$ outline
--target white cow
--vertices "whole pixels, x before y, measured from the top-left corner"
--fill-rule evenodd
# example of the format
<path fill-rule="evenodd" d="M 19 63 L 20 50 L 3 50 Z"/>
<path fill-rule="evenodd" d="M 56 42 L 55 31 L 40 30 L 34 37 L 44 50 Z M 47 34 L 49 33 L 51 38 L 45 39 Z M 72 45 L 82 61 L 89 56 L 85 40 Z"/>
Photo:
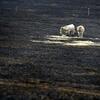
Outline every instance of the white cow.
<path fill-rule="evenodd" d="M 68 35 L 69 36 L 74 35 L 75 31 L 75 25 L 74 24 L 70 24 L 65 26 L 64 26 L 60 28 L 60 34 L 63 35 Z"/>
<path fill-rule="evenodd" d="M 83 34 L 85 31 L 85 29 L 83 25 L 79 25 L 78 27 L 77 25 L 76 31 L 77 29 L 78 37 L 83 38 Z"/>

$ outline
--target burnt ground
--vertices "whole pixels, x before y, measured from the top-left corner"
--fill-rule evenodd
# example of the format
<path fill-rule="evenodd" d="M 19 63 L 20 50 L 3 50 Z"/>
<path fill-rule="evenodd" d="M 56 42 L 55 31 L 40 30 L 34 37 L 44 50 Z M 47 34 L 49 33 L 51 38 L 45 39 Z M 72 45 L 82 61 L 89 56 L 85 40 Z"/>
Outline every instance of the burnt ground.
<path fill-rule="evenodd" d="M 100 47 L 94 46 L 66 46 L 59 44 L 52 44 L 36 42 L 32 42 L 31 40 L 40 40 L 47 35 L 59 35 L 59 30 L 60 26 L 64 25 L 67 23 L 69 24 L 74 22 L 76 26 L 82 23 L 86 27 L 86 31 L 84 37 L 100 38 L 100 33 L 99 28 L 100 24 L 99 19 L 100 18 L 99 11 L 99 1 L 97 5 L 96 0 L 89 2 L 89 6 L 86 2 L 81 3 L 81 9 L 75 2 L 72 6 L 68 5 L 73 3 L 62 0 L 62 2 L 58 1 L 50 1 L 46 2 L 45 0 L 40 2 L 38 1 L 33 3 L 31 0 L 28 3 L 27 0 L 23 1 L 19 0 L 14 2 L 12 0 L 6 1 L 1 0 L 0 3 L 0 61 L 0 100 L 29 100 L 82 100 L 80 99 L 87 100 L 100 100 Z M 90 7 L 91 11 L 89 17 L 87 14 L 87 7 Z"/>
<path fill-rule="evenodd" d="M 82 46 L 83 47 L 71 46 L 63 46 L 59 44 L 52 44 L 38 43 L 34 43 L 30 41 L 25 39 L 21 40 L 16 38 L 9 41 L 8 39 L 4 40 L 5 39 L 1 39 L 0 44 L 0 84 L 1 98 L 5 98 L 6 99 L 10 98 L 17 99 L 24 99 L 28 100 L 27 99 L 31 100 L 32 98 L 38 100 L 51 100 L 60 99 L 64 100 L 68 99 L 69 100 L 73 98 L 76 100 L 79 99 L 88 99 L 92 100 L 96 98 L 97 99 L 99 100 L 100 94 L 100 64 L 99 60 L 100 58 L 100 49 L 99 47 L 91 46 L 86 47 Z"/>

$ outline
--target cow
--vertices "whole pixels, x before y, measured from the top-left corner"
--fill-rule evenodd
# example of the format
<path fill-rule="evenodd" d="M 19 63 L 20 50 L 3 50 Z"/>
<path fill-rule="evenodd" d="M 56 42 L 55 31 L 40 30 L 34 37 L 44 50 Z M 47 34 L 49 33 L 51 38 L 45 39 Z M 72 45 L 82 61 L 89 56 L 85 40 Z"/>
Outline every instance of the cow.
<path fill-rule="evenodd" d="M 73 24 L 68 24 L 70 25 L 66 25 L 60 28 L 60 34 L 63 35 L 69 36 L 73 36 L 75 32 L 75 25 Z"/>
<path fill-rule="evenodd" d="M 79 25 L 78 27 L 77 25 L 76 31 L 77 29 L 78 37 L 83 38 L 83 34 L 85 31 L 85 29 L 83 25 Z"/>

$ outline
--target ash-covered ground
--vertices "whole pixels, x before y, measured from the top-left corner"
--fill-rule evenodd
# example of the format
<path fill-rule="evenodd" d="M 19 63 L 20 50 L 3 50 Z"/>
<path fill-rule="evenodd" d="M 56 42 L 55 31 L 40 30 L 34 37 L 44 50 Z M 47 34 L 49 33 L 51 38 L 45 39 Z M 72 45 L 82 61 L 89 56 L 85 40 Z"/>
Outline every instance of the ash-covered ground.
<path fill-rule="evenodd" d="M 86 0 L 88 1 L 82 0 L 67 0 L 13 0 L 1 0 L 0 3 L 0 100 L 30 100 L 82 100 L 80 99 L 87 100 L 100 100 L 100 11 L 100 0 Z M 76 26 L 81 24 L 85 26 L 86 30 L 84 34 L 84 39 L 73 38 L 69 40 L 67 40 L 59 35 L 59 31 L 60 27 L 67 24 L 71 24 L 72 23 L 76 25 Z"/>

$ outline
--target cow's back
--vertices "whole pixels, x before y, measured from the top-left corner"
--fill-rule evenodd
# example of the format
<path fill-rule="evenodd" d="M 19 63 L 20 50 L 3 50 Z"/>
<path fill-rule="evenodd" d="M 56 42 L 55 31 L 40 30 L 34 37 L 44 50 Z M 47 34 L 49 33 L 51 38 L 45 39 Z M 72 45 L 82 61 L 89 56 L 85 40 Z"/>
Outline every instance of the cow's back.
<path fill-rule="evenodd" d="M 68 25 L 67 25 L 63 27 L 63 29 L 70 30 L 76 29 L 74 28 L 76 27 L 72 24 Z"/>

